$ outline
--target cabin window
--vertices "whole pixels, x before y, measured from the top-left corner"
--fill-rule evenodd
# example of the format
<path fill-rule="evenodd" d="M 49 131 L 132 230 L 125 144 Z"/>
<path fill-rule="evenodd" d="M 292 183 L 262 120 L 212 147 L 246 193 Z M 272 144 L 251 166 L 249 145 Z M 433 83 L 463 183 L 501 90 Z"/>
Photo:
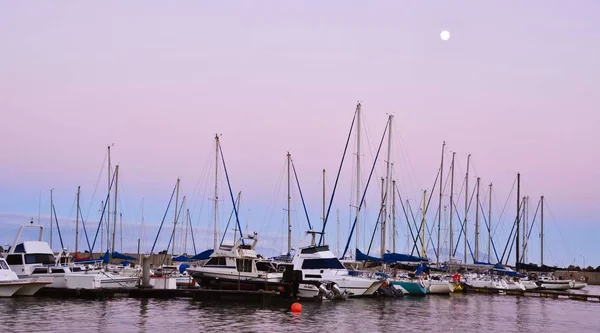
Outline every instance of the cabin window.
<path fill-rule="evenodd" d="M 271 263 L 267 262 L 257 262 L 256 265 L 257 270 L 263 272 L 267 272 L 271 273 L 273 272 L 277 272 L 277 270 L 275 266 Z"/>
<path fill-rule="evenodd" d="M 51 273 L 64 273 L 64 269 L 62 268 L 51 268 Z"/>
<path fill-rule="evenodd" d="M 224 257 L 213 257 L 208 260 L 208 262 L 204 265 L 209 266 L 226 266 L 226 258 Z"/>
<path fill-rule="evenodd" d="M 13 255 L 8 255 L 6 258 L 6 262 L 10 265 L 22 265 L 23 263 L 22 255 L 20 254 L 11 254 Z"/>
<path fill-rule="evenodd" d="M 252 260 L 248 259 L 238 259 L 236 260 L 237 264 L 237 270 L 240 272 L 252 272 Z"/>
<path fill-rule="evenodd" d="M 39 263 L 48 265 L 49 264 L 55 264 L 55 259 L 53 255 L 51 254 L 26 254 L 25 257 L 25 263 L 28 264 L 34 264 Z"/>
<path fill-rule="evenodd" d="M 25 253 L 24 245 L 25 244 L 21 243 L 17 245 L 16 245 L 14 253 Z"/>
<path fill-rule="evenodd" d="M 38 267 L 40 268 L 35 268 L 33 272 L 31 273 L 34 274 L 44 274 L 48 273 L 48 269 L 45 267 Z"/>
<path fill-rule="evenodd" d="M 336 258 L 320 258 L 318 259 L 305 259 L 302 264 L 302 269 L 345 269 L 342 263 Z"/>
<path fill-rule="evenodd" d="M 4 260 L 0 260 L 0 268 L 4 270 L 9 270 L 9 266 L 7 264 Z"/>

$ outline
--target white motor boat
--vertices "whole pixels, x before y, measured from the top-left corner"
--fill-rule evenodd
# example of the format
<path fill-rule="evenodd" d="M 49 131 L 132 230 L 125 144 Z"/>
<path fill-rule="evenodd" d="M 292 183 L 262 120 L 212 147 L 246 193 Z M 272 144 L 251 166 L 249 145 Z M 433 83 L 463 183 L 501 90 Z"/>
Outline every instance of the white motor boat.
<path fill-rule="evenodd" d="M 241 237 L 233 246 L 222 244 L 219 249 L 214 251 L 207 262 L 203 266 L 193 267 L 188 267 L 186 270 L 200 286 L 209 287 L 214 287 L 228 289 L 237 289 L 250 290 L 267 289 L 278 290 L 282 284 L 283 274 L 279 272 L 264 272 L 257 269 L 256 264 L 259 259 L 255 251 L 258 240 L 255 233 L 246 237 Z"/>
<path fill-rule="evenodd" d="M 301 248 L 297 252 L 292 260 L 293 270 L 302 272 L 302 282 L 299 286 L 299 297 L 315 297 L 319 292 L 319 288 L 315 288 L 315 284 L 319 284 L 324 281 L 329 281 L 339 288 L 342 293 L 347 294 L 352 297 L 367 296 L 373 295 L 379 288 L 382 285 L 383 281 L 356 276 L 352 275 L 344 266 L 336 256 L 332 253 L 327 245 L 320 246 L 316 245 L 315 237 L 320 232 L 312 231 L 308 231 L 312 238 L 311 245 L 307 247 Z"/>
<path fill-rule="evenodd" d="M 503 279 L 498 278 L 487 275 L 478 274 L 474 273 L 463 275 L 464 279 L 465 279 L 464 283 L 469 287 L 476 288 L 497 290 L 501 292 L 507 290 L 508 286 L 507 282 Z"/>
<path fill-rule="evenodd" d="M 47 287 L 56 288 L 115 288 L 132 287 L 136 285 L 139 279 L 136 277 L 124 277 L 114 274 L 96 269 L 93 265 L 61 265 L 59 262 L 62 255 L 57 259 L 51 249 L 47 242 L 42 241 L 43 230 L 43 226 L 30 224 L 21 226 L 13 243 L 8 252 L 4 254 L 7 262 L 15 272 L 19 278 L 35 278 L 42 282 L 51 282 Z M 37 241 L 27 241 L 19 242 L 21 236 L 24 228 L 32 228 L 39 229 L 39 236 Z M 79 277 L 84 274 L 87 277 Z"/>
<path fill-rule="evenodd" d="M 10 297 L 14 295 L 27 296 L 31 296 L 45 286 L 51 283 L 51 282 L 38 279 L 19 279 L 17 275 L 10 267 L 3 258 L 0 258 L 0 297 Z"/>
<path fill-rule="evenodd" d="M 435 279 L 430 276 L 422 280 L 423 284 L 428 294 L 444 294 L 448 295 L 454 291 L 455 285 L 450 281 L 445 280 L 441 279 Z"/>
<path fill-rule="evenodd" d="M 570 289 L 575 286 L 574 280 L 565 280 L 557 279 L 554 275 L 548 276 L 549 275 L 538 276 L 538 284 L 541 288 L 551 290 L 566 290 Z"/>

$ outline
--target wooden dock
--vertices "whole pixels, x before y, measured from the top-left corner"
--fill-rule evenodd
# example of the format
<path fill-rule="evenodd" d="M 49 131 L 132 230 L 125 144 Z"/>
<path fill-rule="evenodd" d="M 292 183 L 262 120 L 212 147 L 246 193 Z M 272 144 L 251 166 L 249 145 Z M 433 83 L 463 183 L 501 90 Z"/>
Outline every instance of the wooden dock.
<path fill-rule="evenodd" d="M 541 289 L 529 290 L 501 290 L 486 288 L 478 288 L 466 287 L 465 292 L 483 293 L 492 294 L 502 294 L 519 296 L 530 297 L 540 297 L 544 298 L 565 299 L 594 302 L 600 302 L 600 295 L 582 294 L 565 291 L 545 290 Z"/>
<path fill-rule="evenodd" d="M 46 287 L 37 292 L 34 297 L 67 298 L 96 299 L 107 299 L 120 297 L 137 298 L 155 298 L 160 299 L 187 298 L 200 301 L 213 302 L 224 302 L 247 303 L 268 307 L 273 306 L 283 306 L 288 307 L 295 301 L 290 297 L 286 297 L 274 291 L 264 291 L 224 290 L 192 288 L 186 289 L 155 289 L 133 288 L 111 288 L 89 289 L 76 289 L 54 288 Z"/>

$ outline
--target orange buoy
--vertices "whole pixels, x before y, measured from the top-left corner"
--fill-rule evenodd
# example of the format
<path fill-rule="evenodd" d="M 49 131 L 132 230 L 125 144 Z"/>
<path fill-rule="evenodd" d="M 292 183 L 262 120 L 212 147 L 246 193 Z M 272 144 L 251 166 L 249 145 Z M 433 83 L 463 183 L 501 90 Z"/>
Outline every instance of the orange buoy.
<path fill-rule="evenodd" d="M 302 305 L 300 303 L 296 302 L 291 305 L 291 312 L 299 313 L 302 312 Z"/>

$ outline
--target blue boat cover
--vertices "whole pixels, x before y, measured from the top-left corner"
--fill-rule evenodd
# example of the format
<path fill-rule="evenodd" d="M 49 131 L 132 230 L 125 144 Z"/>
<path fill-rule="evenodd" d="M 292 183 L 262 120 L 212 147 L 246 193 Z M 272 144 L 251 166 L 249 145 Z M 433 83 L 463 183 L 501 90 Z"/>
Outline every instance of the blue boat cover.
<path fill-rule="evenodd" d="M 179 267 L 179 271 L 182 275 L 184 273 L 189 266 L 189 264 L 181 264 Z"/>
<path fill-rule="evenodd" d="M 421 257 L 408 255 L 404 254 L 394 253 L 385 253 L 383 259 L 383 261 L 388 263 L 399 262 L 429 262 L 428 258 Z"/>
<path fill-rule="evenodd" d="M 209 249 L 197 254 L 191 258 L 189 259 L 192 260 L 208 260 L 211 255 L 212 255 L 214 251 L 213 249 Z"/>
<path fill-rule="evenodd" d="M 112 257 L 113 259 L 130 260 L 137 260 L 137 258 L 131 256 L 125 255 L 115 251 L 114 253 L 113 251 Z M 108 251 L 106 251 L 104 255 L 103 255 L 101 259 L 106 264 L 108 264 L 110 259 L 110 256 Z"/>
<path fill-rule="evenodd" d="M 177 262 L 189 262 L 190 260 L 191 259 L 186 256 L 182 255 L 179 256 L 172 259 L 174 260 L 172 261 Z"/>
<path fill-rule="evenodd" d="M 484 265 L 493 266 L 495 265 L 488 262 L 485 262 L 475 261 L 474 264 L 480 265 Z"/>
<path fill-rule="evenodd" d="M 358 249 L 356 249 L 356 260 L 359 261 L 377 261 L 375 262 L 381 261 L 381 258 L 376 257 L 365 254 Z"/>

